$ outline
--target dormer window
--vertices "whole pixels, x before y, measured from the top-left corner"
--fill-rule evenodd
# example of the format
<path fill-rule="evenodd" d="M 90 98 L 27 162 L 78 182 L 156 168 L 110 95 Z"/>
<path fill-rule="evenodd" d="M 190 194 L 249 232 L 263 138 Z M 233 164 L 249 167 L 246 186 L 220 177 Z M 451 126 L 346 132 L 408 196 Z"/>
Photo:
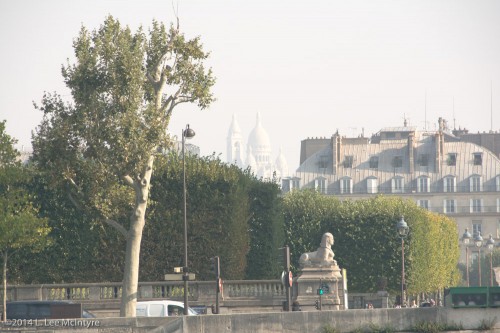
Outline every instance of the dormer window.
<path fill-rule="evenodd" d="M 379 161 L 379 157 L 377 156 L 371 156 L 369 162 L 369 167 L 372 169 L 377 169 L 378 167 Z"/>
<path fill-rule="evenodd" d="M 450 166 L 456 166 L 457 156 L 457 154 L 455 153 L 449 153 L 447 159 L 447 165 Z"/>
<path fill-rule="evenodd" d="M 482 164 L 482 153 L 473 153 L 473 164 L 476 166 L 481 166 Z"/>
<path fill-rule="evenodd" d="M 351 168 L 353 167 L 353 163 L 354 157 L 352 156 L 345 156 L 344 163 L 343 162 L 344 168 Z"/>
<path fill-rule="evenodd" d="M 344 177 L 340 179 L 340 193 L 343 194 L 351 194 L 353 191 L 353 186 L 352 179 L 349 177 Z"/>
<path fill-rule="evenodd" d="M 318 162 L 318 167 L 321 169 L 326 169 L 328 165 L 328 156 L 322 155 L 321 155 Z"/>
<path fill-rule="evenodd" d="M 391 185 L 392 193 L 403 193 L 404 185 L 404 178 L 402 177 L 393 177 L 391 181 Z"/>
<path fill-rule="evenodd" d="M 322 177 L 318 177 L 315 181 L 315 188 L 319 193 L 326 194 L 327 192 L 327 182 L 326 178 Z"/>
<path fill-rule="evenodd" d="M 378 179 L 375 177 L 370 177 L 366 179 L 367 185 L 367 193 L 373 194 L 378 193 Z"/>
<path fill-rule="evenodd" d="M 443 192 L 456 192 L 456 177 L 451 175 L 443 178 Z"/>
<path fill-rule="evenodd" d="M 418 164 L 421 166 L 428 166 L 428 154 L 421 154 L 418 159 Z"/>
<path fill-rule="evenodd" d="M 430 178 L 426 176 L 422 176 L 418 178 L 417 179 L 417 192 L 421 193 L 425 193 L 430 192 Z"/>
<path fill-rule="evenodd" d="M 402 157 L 400 156 L 395 156 L 393 159 L 392 164 L 394 168 L 401 168 L 402 166 Z"/>
<path fill-rule="evenodd" d="M 470 177 L 470 192 L 481 192 L 482 190 L 482 180 L 480 175 L 474 175 Z"/>

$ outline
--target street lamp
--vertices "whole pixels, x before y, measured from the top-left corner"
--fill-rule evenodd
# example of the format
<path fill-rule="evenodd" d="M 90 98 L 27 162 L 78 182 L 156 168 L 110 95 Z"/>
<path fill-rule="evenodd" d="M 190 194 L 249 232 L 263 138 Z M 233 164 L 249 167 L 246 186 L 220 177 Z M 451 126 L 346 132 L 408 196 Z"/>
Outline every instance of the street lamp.
<path fill-rule="evenodd" d="M 483 239 L 479 230 L 475 238 L 474 239 L 475 245 L 478 249 L 478 270 L 479 286 L 481 286 L 481 248 L 483 244 Z"/>
<path fill-rule="evenodd" d="M 189 139 L 195 136 L 195 132 L 189 126 L 189 124 L 187 124 L 185 129 L 182 130 L 182 150 L 183 172 L 183 203 L 184 225 L 184 265 L 183 270 L 184 292 L 184 315 L 188 315 L 188 282 L 189 278 L 188 267 L 188 262 L 187 239 L 187 212 L 186 205 L 186 178 L 185 155 L 185 138 Z"/>
<path fill-rule="evenodd" d="M 492 257 L 493 251 L 495 244 L 495 242 L 491 234 L 490 233 L 489 238 L 486 243 L 486 245 L 490 253 L 490 286 L 493 286 L 493 278 L 492 261 Z"/>
<path fill-rule="evenodd" d="M 469 232 L 467 227 L 462 237 L 462 241 L 465 246 L 466 254 L 466 275 L 467 287 L 471 286 L 470 285 L 469 276 L 469 257 L 468 250 L 470 242 L 471 238 L 472 240 L 472 236 Z"/>
<path fill-rule="evenodd" d="M 401 239 L 402 264 L 401 288 L 401 306 L 403 306 L 404 300 L 404 293 L 405 277 L 405 273 L 404 252 L 404 239 L 408 235 L 409 231 L 409 228 L 407 224 L 404 220 L 403 215 L 400 220 L 400 221 L 397 222 L 396 226 L 398 234 L 398 235 Z"/>

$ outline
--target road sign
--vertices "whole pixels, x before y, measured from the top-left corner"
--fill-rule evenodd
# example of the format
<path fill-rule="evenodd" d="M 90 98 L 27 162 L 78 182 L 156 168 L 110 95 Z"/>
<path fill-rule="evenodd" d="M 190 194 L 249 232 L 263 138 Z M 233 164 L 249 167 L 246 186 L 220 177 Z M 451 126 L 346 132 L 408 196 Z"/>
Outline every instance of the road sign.
<path fill-rule="evenodd" d="M 289 275 L 288 279 L 289 277 L 288 281 L 289 283 L 289 287 L 292 287 L 293 285 L 293 275 L 291 271 L 290 270 L 288 275 Z"/>

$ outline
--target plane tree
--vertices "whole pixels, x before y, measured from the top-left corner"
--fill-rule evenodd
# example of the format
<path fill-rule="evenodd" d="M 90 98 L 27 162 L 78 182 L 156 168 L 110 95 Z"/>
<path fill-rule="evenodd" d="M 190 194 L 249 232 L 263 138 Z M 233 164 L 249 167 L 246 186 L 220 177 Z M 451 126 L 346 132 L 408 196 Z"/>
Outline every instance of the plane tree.
<path fill-rule="evenodd" d="M 174 109 L 183 103 L 194 103 L 201 109 L 207 108 L 214 99 L 211 89 L 215 81 L 211 71 L 203 66 L 209 54 L 204 51 L 199 38 L 188 39 L 180 30 L 178 22 L 168 28 L 155 20 L 147 33 L 140 28 L 134 33 L 110 15 L 99 28 L 90 32 L 83 26 L 73 43 L 75 61 L 62 66 L 62 77 L 72 96 L 65 101 L 58 93 L 45 93 L 40 105 L 34 105 L 44 114 L 33 140 L 33 157 L 38 166 L 48 174 L 50 185 L 62 188 L 76 207 L 96 220 L 112 226 L 125 238 L 126 242 L 120 315 L 128 317 L 135 316 L 139 270 L 140 247 L 148 203 L 155 157 L 170 141 L 167 130 Z"/>

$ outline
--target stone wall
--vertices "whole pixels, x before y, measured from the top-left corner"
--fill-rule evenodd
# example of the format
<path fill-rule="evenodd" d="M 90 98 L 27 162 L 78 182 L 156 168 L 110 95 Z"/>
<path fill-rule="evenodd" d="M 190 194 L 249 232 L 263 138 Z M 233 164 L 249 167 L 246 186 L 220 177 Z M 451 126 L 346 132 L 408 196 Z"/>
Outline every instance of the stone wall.
<path fill-rule="evenodd" d="M 321 333 L 325 327 L 333 327 L 339 332 L 350 332 L 365 328 L 369 331 L 377 328 L 384 329 L 389 329 L 395 332 L 412 331 L 412 327 L 423 322 L 441 323 L 456 327 L 460 325 L 462 330 L 476 330 L 482 325 L 491 325 L 493 329 L 489 332 L 500 332 L 500 312 L 496 309 L 491 308 L 481 309 L 456 309 L 438 307 L 430 308 L 386 309 L 360 310 L 285 312 L 209 315 L 169 318 L 110 318 L 90 320 L 86 319 L 71 322 L 67 321 L 51 322 L 39 323 L 38 327 L 25 325 L 17 327 L 2 325 L 0 331 L 5 332 L 13 331 L 20 332 L 37 331 L 61 333 L 73 333 L 77 332 L 96 333 L 104 332 L 109 333 L 121 332 L 136 333 L 150 332 L 175 333 L 212 333 L 216 332 L 255 333 L 281 332 L 286 333 Z"/>

